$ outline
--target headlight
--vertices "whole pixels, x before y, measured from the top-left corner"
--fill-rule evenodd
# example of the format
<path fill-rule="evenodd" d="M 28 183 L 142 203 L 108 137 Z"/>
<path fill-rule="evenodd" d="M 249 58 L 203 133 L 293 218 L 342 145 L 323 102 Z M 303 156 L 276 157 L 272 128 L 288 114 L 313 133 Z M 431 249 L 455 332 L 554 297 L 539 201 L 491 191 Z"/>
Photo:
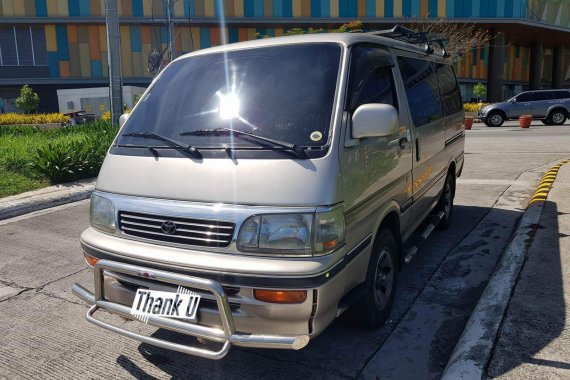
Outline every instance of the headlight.
<path fill-rule="evenodd" d="M 331 210 L 309 214 L 275 214 L 259 215 L 248 218 L 243 224 L 238 234 L 237 247 L 240 251 L 292 255 L 302 255 L 307 256 L 327 253 L 335 249 L 344 242 L 344 220 L 342 208 L 336 208 Z"/>
<path fill-rule="evenodd" d="M 95 228 L 107 232 L 115 232 L 115 210 L 112 202 L 108 199 L 103 197 L 96 194 L 92 194 L 91 198 L 90 209 L 90 217 L 91 225 Z"/>

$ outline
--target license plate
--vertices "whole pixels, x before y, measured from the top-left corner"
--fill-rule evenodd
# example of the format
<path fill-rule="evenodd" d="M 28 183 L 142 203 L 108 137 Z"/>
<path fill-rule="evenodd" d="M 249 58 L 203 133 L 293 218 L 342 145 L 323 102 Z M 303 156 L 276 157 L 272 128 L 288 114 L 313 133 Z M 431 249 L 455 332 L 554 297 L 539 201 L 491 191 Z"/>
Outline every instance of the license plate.
<path fill-rule="evenodd" d="M 189 322 L 195 322 L 197 318 L 197 311 L 201 297 L 196 293 L 189 290 L 183 287 L 179 287 L 177 292 L 171 292 L 157 291 L 146 289 L 138 289 L 134 301 L 132 305 L 130 314 L 147 324 L 149 316 L 159 316 L 163 317 L 183 319 Z"/>

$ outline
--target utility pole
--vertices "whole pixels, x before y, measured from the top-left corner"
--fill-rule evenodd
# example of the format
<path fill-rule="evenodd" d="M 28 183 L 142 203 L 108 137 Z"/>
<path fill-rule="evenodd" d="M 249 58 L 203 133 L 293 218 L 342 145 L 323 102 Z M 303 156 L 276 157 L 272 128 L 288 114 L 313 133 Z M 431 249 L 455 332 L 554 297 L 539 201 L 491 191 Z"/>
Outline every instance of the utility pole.
<path fill-rule="evenodd" d="M 174 4 L 172 0 L 166 0 L 167 4 L 167 12 L 168 34 L 168 46 L 169 58 L 169 62 L 172 62 L 173 58 L 173 21 L 172 17 L 173 11 L 173 4 Z"/>
<path fill-rule="evenodd" d="M 121 59 L 120 52 L 120 42 L 119 23 L 117 9 L 117 0 L 105 0 L 108 55 L 109 77 L 110 98 L 111 108 L 111 119 L 113 124 L 118 124 L 120 116 L 123 112 L 122 85 Z"/>

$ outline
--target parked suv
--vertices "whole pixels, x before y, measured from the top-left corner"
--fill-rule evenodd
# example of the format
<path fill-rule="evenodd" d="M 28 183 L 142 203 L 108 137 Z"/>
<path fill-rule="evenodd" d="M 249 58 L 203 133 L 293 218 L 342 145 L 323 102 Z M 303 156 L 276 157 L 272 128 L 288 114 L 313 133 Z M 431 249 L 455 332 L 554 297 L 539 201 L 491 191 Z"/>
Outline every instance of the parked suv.
<path fill-rule="evenodd" d="M 176 59 L 158 75 L 127 118 L 103 163 L 91 201 L 90 226 L 80 237 L 83 252 L 94 273 L 94 293 L 75 283 L 73 293 L 91 305 L 86 318 L 100 327 L 154 345 L 212 359 L 222 358 L 232 346 L 301 349 L 349 307 L 356 308 L 359 324 L 372 328 L 385 324 L 395 299 L 398 270 L 418 252 L 418 246 L 436 227 L 447 228 L 452 218 L 456 179 L 461 173 L 464 161 L 464 117 L 458 83 L 451 63 L 424 44 L 414 45 L 395 39 L 406 34 L 402 28 L 384 33 L 334 33 L 264 39 L 201 50 Z M 133 324 L 118 324 L 99 310 L 199 338 L 170 341 L 132 331 Z M 216 342 L 215 347 L 197 342 Z"/>
<path fill-rule="evenodd" d="M 486 125 L 492 127 L 500 127 L 506 120 L 513 119 L 517 119 L 522 115 L 531 115 L 535 119 L 540 119 L 546 125 L 563 125 L 570 114 L 570 90 L 539 90 L 523 92 L 506 101 L 485 106 L 478 111 L 479 116 Z"/>

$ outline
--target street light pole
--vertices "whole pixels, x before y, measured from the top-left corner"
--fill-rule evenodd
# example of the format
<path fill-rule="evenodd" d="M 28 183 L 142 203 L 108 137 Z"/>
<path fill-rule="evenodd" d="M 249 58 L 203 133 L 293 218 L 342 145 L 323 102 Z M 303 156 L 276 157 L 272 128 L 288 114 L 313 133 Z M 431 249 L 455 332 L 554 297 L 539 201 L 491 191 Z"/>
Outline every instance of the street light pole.
<path fill-rule="evenodd" d="M 111 119 L 113 124 L 118 124 L 120 116 L 123 112 L 122 85 L 121 60 L 120 51 L 120 42 L 119 23 L 117 9 L 117 0 L 105 0 L 107 37 L 108 53 L 109 80 L 111 111 Z"/>

